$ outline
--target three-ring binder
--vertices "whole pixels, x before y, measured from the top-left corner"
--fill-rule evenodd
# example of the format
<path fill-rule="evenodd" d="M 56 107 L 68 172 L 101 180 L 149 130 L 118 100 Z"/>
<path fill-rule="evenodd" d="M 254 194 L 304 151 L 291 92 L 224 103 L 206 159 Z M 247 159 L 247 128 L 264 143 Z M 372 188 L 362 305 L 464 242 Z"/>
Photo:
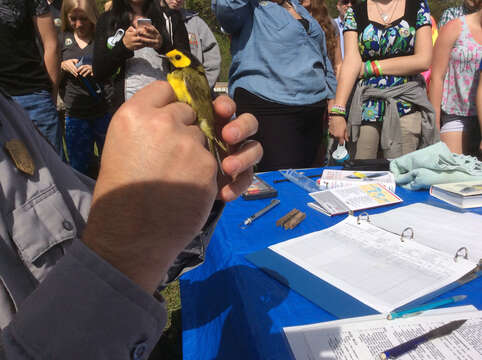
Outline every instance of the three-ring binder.
<path fill-rule="evenodd" d="M 366 212 L 364 212 L 360 214 L 357 217 L 357 224 L 359 225 L 362 220 L 364 220 L 368 222 L 370 222 L 370 218 L 368 213 Z"/>

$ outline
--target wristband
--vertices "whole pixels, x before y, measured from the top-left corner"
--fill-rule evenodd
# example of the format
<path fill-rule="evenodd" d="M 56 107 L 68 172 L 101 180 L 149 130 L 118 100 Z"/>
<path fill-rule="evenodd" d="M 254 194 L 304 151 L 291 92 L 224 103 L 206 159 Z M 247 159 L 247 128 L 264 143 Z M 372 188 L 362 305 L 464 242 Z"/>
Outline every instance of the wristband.
<path fill-rule="evenodd" d="M 346 108 L 342 106 L 338 105 L 334 105 L 329 111 L 329 114 L 335 114 L 345 116 L 346 114 Z"/>
<path fill-rule="evenodd" d="M 382 76 L 383 74 L 381 67 L 381 66 L 378 60 L 374 60 L 376 61 L 372 61 L 372 67 L 374 71 L 376 76 Z"/>
<path fill-rule="evenodd" d="M 342 117 L 346 119 L 346 114 L 343 114 L 330 112 L 328 113 L 328 117 L 338 116 Z"/>
<path fill-rule="evenodd" d="M 368 78 L 373 76 L 374 74 L 372 66 L 370 61 L 366 61 L 364 65 L 365 65 L 365 71 L 364 78 Z"/>

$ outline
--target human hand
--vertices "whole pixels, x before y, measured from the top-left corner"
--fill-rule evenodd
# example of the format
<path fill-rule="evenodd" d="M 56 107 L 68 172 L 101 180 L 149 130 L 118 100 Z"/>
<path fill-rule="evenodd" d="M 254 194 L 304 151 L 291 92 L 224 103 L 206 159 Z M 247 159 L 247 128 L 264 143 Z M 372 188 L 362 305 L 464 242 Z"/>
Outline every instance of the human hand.
<path fill-rule="evenodd" d="M 137 33 L 136 29 L 132 26 L 130 26 L 125 32 L 123 37 L 122 40 L 126 48 L 133 51 L 145 47 L 145 44 L 142 39 Z"/>
<path fill-rule="evenodd" d="M 348 137 L 346 129 L 346 122 L 343 116 L 329 116 L 329 133 L 334 137 L 338 139 L 339 144 L 343 144 L 346 141 L 348 141 Z"/>
<path fill-rule="evenodd" d="M 156 49 L 160 49 L 162 45 L 162 38 L 160 34 L 156 28 L 152 25 L 142 25 L 144 26 L 139 26 L 136 28 L 137 34 L 141 39 L 145 46 L 150 47 Z"/>
<path fill-rule="evenodd" d="M 70 73 L 74 76 L 77 77 L 78 75 L 78 70 L 76 66 L 79 60 L 77 59 L 69 59 L 61 62 L 61 68 L 62 70 Z"/>
<path fill-rule="evenodd" d="M 263 154 L 263 150 L 260 143 L 256 141 L 245 141 L 248 137 L 255 134 L 258 128 L 258 123 L 256 119 L 253 115 L 246 113 L 242 114 L 234 120 L 229 121 L 237 109 L 233 100 L 227 96 L 218 96 L 214 102 L 214 108 L 216 116 L 216 121 L 225 125 L 222 129 L 222 138 L 230 147 L 234 151 L 222 161 L 222 167 L 226 176 L 218 180 L 218 185 L 219 189 L 218 198 L 224 201 L 232 201 L 242 194 L 252 182 L 253 166 L 259 162 Z"/>
<path fill-rule="evenodd" d="M 91 76 L 93 75 L 92 65 L 81 65 L 78 69 L 78 74 L 84 77 Z"/>
<path fill-rule="evenodd" d="M 111 121 L 104 146 L 99 176 L 94 193 L 92 206 L 83 240 L 89 247 L 148 292 L 152 293 L 164 278 L 165 273 L 180 251 L 199 233 L 206 221 L 218 191 L 216 180 L 217 174 L 217 165 L 213 155 L 205 148 L 206 140 L 196 123 L 196 115 L 190 106 L 177 102 L 174 92 L 167 82 L 154 82 L 138 92 L 118 110 Z M 258 143 L 250 143 L 223 160 L 224 171 L 236 179 L 221 188 L 221 197 L 228 200 L 245 188 L 252 166 L 261 156 L 262 151 Z M 229 144 L 239 144 L 256 130 L 257 124 L 252 116 L 245 114 L 223 128 L 223 137 Z M 218 118 L 225 119 L 234 112 L 234 105 L 230 99 L 222 98 L 214 103 Z"/>

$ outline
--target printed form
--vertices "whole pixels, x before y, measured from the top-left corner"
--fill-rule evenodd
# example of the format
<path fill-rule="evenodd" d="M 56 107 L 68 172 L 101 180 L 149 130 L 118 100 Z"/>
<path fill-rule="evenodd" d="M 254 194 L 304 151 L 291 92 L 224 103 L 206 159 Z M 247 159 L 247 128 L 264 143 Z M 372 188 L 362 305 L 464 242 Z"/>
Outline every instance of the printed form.
<path fill-rule="evenodd" d="M 430 248 L 409 240 L 402 241 L 399 236 L 378 228 L 363 220 L 358 225 L 356 216 L 348 216 L 345 220 L 327 229 L 309 234 L 271 246 L 270 249 L 288 259 L 294 263 L 381 313 L 386 313 L 456 281 L 476 267 L 476 263 L 466 260 L 454 261 L 453 256 Z"/>
<path fill-rule="evenodd" d="M 424 315 L 406 319 L 388 320 L 377 315 L 303 326 L 283 328 L 295 359 L 354 360 L 378 359 L 381 353 L 398 345 L 455 320 L 468 319 L 463 325 L 449 335 L 434 339 L 420 345 L 416 349 L 396 359 L 405 360 L 473 360 L 482 359 L 482 311 L 471 311 L 459 312 L 453 309 L 439 315 Z"/>
<path fill-rule="evenodd" d="M 395 233 L 400 234 L 406 226 L 411 226 L 414 230 L 414 240 L 420 243 L 447 253 L 453 256 L 462 247 L 468 248 L 468 258 L 477 263 L 482 257 L 482 243 L 481 239 L 482 229 L 482 216 L 476 213 L 468 212 L 456 212 L 422 203 L 415 203 L 388 211 L 380 214 L 370 215 L 370 219 L 376 226 Z"/>

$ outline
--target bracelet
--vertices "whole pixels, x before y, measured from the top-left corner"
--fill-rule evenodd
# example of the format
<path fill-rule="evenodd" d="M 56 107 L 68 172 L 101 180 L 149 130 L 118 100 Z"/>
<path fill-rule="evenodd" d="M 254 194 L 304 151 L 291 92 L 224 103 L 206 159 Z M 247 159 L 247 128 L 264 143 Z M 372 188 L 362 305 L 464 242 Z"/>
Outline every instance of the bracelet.
<path fill-rule="evenodd" d="M 373 67 L 372 69 L 371 62 L 369 61 L 364 62 L 365 68 L 364 78 L 368 78 L 373 76 L 374 74 Z"/>
<path fill-rule="evenodd" d="M 346 108 L 342 106 L 338 105 L 335 105 L 329 110 L 329 114 L 335 114 L 343 116 L 347 115 L 346 114 Z"/>
<path fill-rule="evenodd" d="M 330 112 L 328 113 L 328 117 L 332 117 L 337 116 L 342 117 L 346 119 L 346 114 L 343 114 Z"/>
<path fill-rule="evenodd" d="M 374 71 L 376 76 L 382 76 L 383 74 L 380 64 L 378 60 L 374 60 L 376 61 L 372 61 L 371 65 Z"/>

